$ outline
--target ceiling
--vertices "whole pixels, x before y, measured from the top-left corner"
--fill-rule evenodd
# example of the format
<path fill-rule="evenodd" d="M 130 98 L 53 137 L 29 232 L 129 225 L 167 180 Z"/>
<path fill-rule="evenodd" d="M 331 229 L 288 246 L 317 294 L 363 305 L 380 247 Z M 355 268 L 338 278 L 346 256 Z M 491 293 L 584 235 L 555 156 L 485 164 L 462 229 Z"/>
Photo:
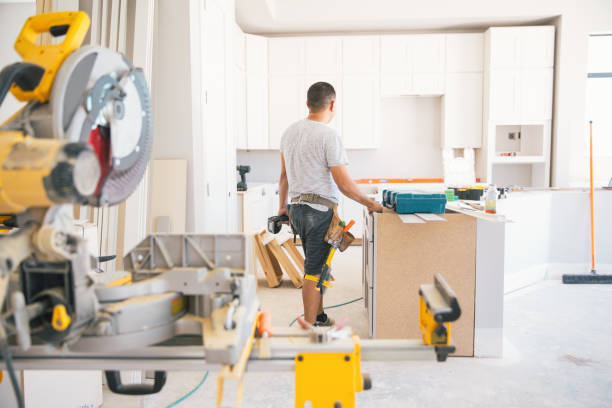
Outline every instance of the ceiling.
<path fill-rule="evenodd" d="M 331 0 L 236 0 L 236 15 L 238 23 L 245 32 L 271 35 L 307 33 L 415 31 L 445 31 L 481 30 L 493 25 L 543 24 L 559 14 L 564 0 L 515 0 L 511 2 L 492 0 Z"/>

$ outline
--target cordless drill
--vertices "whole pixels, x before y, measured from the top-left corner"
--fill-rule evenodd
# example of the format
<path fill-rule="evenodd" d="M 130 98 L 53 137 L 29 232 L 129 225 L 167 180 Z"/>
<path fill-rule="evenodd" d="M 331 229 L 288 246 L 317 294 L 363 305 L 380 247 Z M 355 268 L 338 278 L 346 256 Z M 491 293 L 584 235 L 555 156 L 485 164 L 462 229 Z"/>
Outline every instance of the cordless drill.
<path fill-rule="evenodd" d="M 237 190 L 240 191 L 247 191 L 246 174 L 250 172 L 250 166 L 248 166 L 238 165 L 236 168 L 240 175 L 241 179 L 241 180 L 237 185 Z"/>

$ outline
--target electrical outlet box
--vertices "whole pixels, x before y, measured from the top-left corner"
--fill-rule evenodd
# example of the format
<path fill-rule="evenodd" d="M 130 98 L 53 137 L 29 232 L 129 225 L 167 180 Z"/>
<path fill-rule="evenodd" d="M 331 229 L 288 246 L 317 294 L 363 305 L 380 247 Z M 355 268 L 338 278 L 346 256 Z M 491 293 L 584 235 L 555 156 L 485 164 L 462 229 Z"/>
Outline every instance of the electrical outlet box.
<path fill-rule="evenodd" d="M 516 135 L 515 132 L 509 132 L 508 135 L 508 139 L 511 140 L 515 140 Z"/>

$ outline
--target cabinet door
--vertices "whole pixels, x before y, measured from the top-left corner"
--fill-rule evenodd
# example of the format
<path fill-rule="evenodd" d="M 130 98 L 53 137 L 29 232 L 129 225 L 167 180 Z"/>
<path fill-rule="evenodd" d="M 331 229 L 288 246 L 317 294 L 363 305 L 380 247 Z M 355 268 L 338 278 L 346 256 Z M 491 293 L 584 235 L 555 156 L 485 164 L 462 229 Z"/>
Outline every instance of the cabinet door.
<path fill-rule="evenodd" d="M 386 74 L 390 73 L 399 74 L 409 73 L 412 69 L 409 56 L 409 36 L 405 35 L 389 35 L 381 37 L 380 54 L 381 73 Z"/>
<path fill-rule="evenodd" d="M 518 68 L 520 65 L 520 53 L 519 49 L 520 45 L 520 28 L 512 27 L 496 27 L 490 29 L 489 33 L 490 39 L 490 58 L 491 68 Z"/>
<path fill-rule="evenodd" d="M 264 37 L 253 35 L 246 35 L 246 71 L 250 74 L 265 75 L 268 71 L 268 39 Z"/>
<path fill-rule="evenodd" d="M 304 74 L 305 70 L 304 39 L 299 37 L 291 37 L 287 38 L 271 38 L 268 40 L 269 58 L 269 74 L 274 75 L 280 74 L 289 75 Z"/>
<path fill-rule="evenodd" d="M 354 74 L 365 73 L 374 74 L 378 72 L 380 63 L 379 51 L 380 37 L 376 36 L 353 36 L 342 38 L 342 69 L 344 74 Z"/>
<path fill-rule="evenodd" d="M 539 123 L 552 118 L 552 102 L 553 68 L 537 68 L 535 69 L 523 69 L 520 73 L 520 113 L 521 123 L 530 123 L 535 122 Z"/>
<path fill-rule="evenodd" d="M 446 72 L 483 72 L 484 37 L 482 33 L 467 33 L 465 34 L 450 34 L 446 35 Z"/>
<path fill-rule="evenodd" d="M 520 61 L 522 67 L 546 68 L 554 66 L 554 42 L 555 30 L 554 26 L 539 26 L 537 27 L 527 27 L 521 28 L 519 45 L 520 49 Z"/>
<path fill-rule="evenodd" d="M 446 88 L 444 99 L 443 148 L 463 148 L 467 147 L 478 148 L 482 146 L 482 123 L 483 101 L 482 91 L 483 87 L 483 80 L 482 73 L 447 73 Z"/>
<path fill-rule="evenodd" d="M 234 135 L 237 149 L 248 149 L 247 134 L 246 101 L 246 75 L 243 70 L 235 66 L 233 70 L 233 105 L 232 103 L 233 111 Z"/>
<path fill-rule="evenodd" d="M 308 37 L 304 39 L 305 57 L 305 66 L 307 74 L 336 74 L 340 73 L 341 55 L 341 40 L 337 37 Z"/>
<path fill-rule="evenodd" d="M 269 111 L 270 115 L 269 122 L 269 140 L 271 149 L 279 149 L 281 137 L 289 125 L 304 117 L 305 96 L 303 76 L 291 75 L 293 76 L 271 76 L 269 80 Z"/>
<path fill-rule="evenodd" d="M 407 95 L 412 94 L 412 75 L 409 73 L 397 74 L 383 73 L 381 72 L 380 78 L 380 82 L 381 96 L 385 97 L 392 96 Z"/>
<path fill-rule="evenodd" d="M 378 77 L 375 75 L 362 75 L 356 74 L 352 75 L 346 74 L 343 80 L 343 90 L 342 119 L 343 141 L 346 148 L 370 148 L 377 147 L 379 142 L 378 122 L 379 112 L 379 103 Z"/>
<path fill-rule="evenodd" d="M 517 70 L 492 70 L 490 73 L 490 120 L 507 123 L 520 123 L 519 112 L 519 74 Z"/>
<path fill-rule="evenodd" d="M 418 95 L 439 95 L 443 93 L 445 88 L 444 73 L 414 73 L 412 77 L 412 93 Z"/>
<path fill-rule="evenodd" d="M 237 24 L 234 24 L 232 30 L 233 49 L 234 51 L 233 56 L 234 65 L 240 69 L 244 70 L 246 66 L 246 44 L 245 35 Z"/>
<path fill-rule="evenodd" d="M 266 74 L 247 74 L 246 95 L 247 135 L 247 149 L 269 149 L 268 132 L 268 92 Z"/>
<path fill-rule="evenodd" d="M 230 43 L 225 36 L 225 21 L 223 12 L 217 1 L 211 1 L 207 3 L 206 15 L 204 59 L 205 63 L 204 67 L 206 90 L 206 100 L 204 116 L 204 131 L 202 135 L 195 135 L 203 138 L 205 147 L 203 160 L 205 168 L 205 207 L 197 210 L 203 212 L 204 223 L 202 232 L 210 233 L 227 231 L 228 217 L 228 191 L 227 172 L 226 137 L 228 137 L 226 123 L 226 83 L 225 79 L 226 67 L 225 51 L 232 52 L 232 48 L 224 46 Z"/>
<path fill-rule="evenodd" d="M 445 36 L 442 34 L 435 34 L 431 35 L 416 35 L 410 36 L 410 47 L 409 57 L 411 61 L 411 67 L 413 72 L 418 73 L 440 73 L 444 72 L 445 64 Z"/>

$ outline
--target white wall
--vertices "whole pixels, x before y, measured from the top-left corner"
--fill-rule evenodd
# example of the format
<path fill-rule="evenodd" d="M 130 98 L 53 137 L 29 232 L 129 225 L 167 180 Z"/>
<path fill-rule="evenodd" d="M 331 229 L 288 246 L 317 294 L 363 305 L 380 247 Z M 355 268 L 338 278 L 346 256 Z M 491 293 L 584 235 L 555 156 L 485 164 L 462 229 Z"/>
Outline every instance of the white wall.
<path fill-rule="evenodd" d="M 192 119 L 191 49 L 189 41 L 190 35 L 189 12 L 188 1 L 182 0 L 180 6 L 173 2 L 158 0 L 156 4 L 156 28 L 154 37 L 153 78 L 152 97 L 154 117 L 154 139 L 153 150 L 151 159 L 186 159 L 188 164 L 187 189 L 187 203 L 194 203 L 194 174 Z M 193 205 L 187 207 L 186 214 L 186 226 L 193 226 L 195 209 Z M 162 176 L 151 173 L 152 178 Z"/>
<path fill-rule="evenodd" d="M 545 192 L 514 193 L 508 200 L 498 200 L 498 212 L 507 216 L 510 221 L 506 226 L 505 275 L 511 275 L 527 271 L 535 272 L 549 270 L 554 274 L 557 267 L 572 268 L 584 271 L 590 266 L 591 258 L 589 200 L 588 191 L 555 191 Z M 595 191 L 595 226 L 596 264 L 609 269 L 612 265 L 612 214 L 609 210 L 612 206 L 612 191 L 601 191 Z"/>
<path fill-rule="evenodd" d="M 35 3 L 0 3 L 0 39 L 0 69 L 12 63 L 21 61 L 21 57 L 14 51 L 14 44 L 26 19 L 35 14 L 36 10 Z M 23 104 L 15 99 L 13 95 L 9 92 L 0 108 L 0 123 L 2 123 L 20 108 Z"/>
<path fill-rule="evenodd" d="M 441 101 L 440 97 L 399 97 L 395 98 L 383 98 L 381 102 L 381 140 L 379 149 L 347 150 L 350 163 L 349 172 L 354 179 L 369 178 L 442 178 L 443 174 L 440 142 L 441 138 L 440 128 L 441 120 L 440 115 Z M 277 181 L 280 170 L 280 159 L 278 151 L 238 151 L 237 162 L 242 165 L 251 165 L 251 172 L 247 176 L 247 180 L 262 181 Z"/>

